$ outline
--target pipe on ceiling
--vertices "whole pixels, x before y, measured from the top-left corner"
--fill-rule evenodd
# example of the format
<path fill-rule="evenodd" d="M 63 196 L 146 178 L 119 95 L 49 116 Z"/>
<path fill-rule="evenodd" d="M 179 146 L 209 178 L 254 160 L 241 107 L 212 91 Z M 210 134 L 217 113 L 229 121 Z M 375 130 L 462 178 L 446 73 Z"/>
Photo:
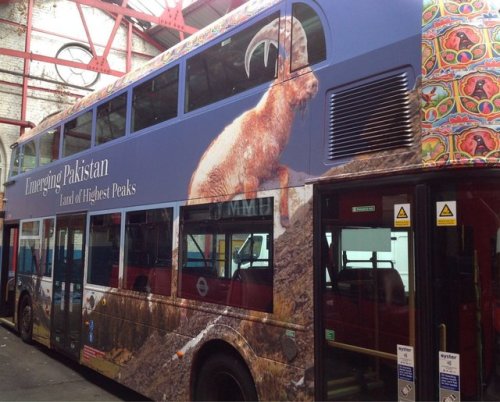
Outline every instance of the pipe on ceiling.
<path fill-rule="evenodd" d="M 33 128 L 36 126 L 33 122 L 29 121 L 19 120 L 2 117 L 0 117 L 0 124 L 16 125 L 17 126 L 24 128 Z"/>

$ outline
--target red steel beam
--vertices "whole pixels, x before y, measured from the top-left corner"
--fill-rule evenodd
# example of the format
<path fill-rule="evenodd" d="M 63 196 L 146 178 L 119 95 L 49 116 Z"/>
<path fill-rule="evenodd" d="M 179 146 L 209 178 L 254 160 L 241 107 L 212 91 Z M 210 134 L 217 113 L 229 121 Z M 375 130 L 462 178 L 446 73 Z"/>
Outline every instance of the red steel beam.
<path fill-rule="evenodd" d="M 88 64 L 89 68 L 91 66 L 95 68 L 101 68 L 110 69 L 109 64 L 107 58 L 107 54 L 100 56 L 97 53 L 90 34 L 83 11 L 80 4 L 76 3 L 76 6 L 80 15 L 81 20 L 85 31 L 92 55 L 92 58 Z M 115 38 L 113 34 L 108 40 L 106 46 L 107 50 L 110 42 Z M 115 19 L 115 27 L 117 21 Z"/>
<path fill-rule="evenodd" d="M 0 73 L 16 76 L 29 79 L 32 80 L 46 82 L 53 84 L 59 85 L 62 83 L 59 81 L 50 79 L 43 77 L 38 76 L 28 75 L 27 76 L 22 73 L 21 73 L 0 68 Z M 86 87 L 84 87 L 68 83 L 67 84 L 66 82 L 65 87 L 69 87 L 87 91 L 92 92 L 93 90 Z M 22 85 L 18 83 L 18 86 L 22 87 Z M 6 81 L 1 81 L 4 82 Z"/>
<path fill-rule="evenodd" d="M 87 38 L 88 43 L 93 57 L 97 57 L 97 55 L 94 44 L 91 37 L 81 6 L 77 3 L 76 5 L 83 25 Z"/>
<path fill-rule="evenodd" d="M 33 26 L 32 29 L 33 32 L 40 32 L 48 35 L 66 39 L 74 41 L 82 42 L 82 38 L 65 34 L 58 33 L 51 31 L 39 28 Z M 164 51 L 165 47 L 156 42 L 142 32 L 133 27 L 133 32 L 149 43 L 159 51 Z M 24 24 L 19 23 L 0 18 L 0 24 L 3 23 L 17 27 L 26 28 Z M 132 54 L 137 55 L 143 57 L 148 57 L 150 58 L 155 57 L 145 53 L 134 51 L 132 49 Z M 116 51 L 123 52 L 123 49 L 115 47 L 112 47 L 112 50 Z M 102 47 L 106 46 L 100 42 L 96 42 L 95 45 Z"/>
<path fill-rule="evenodd" d="M 4 48 L 0 48 L 0 55 L 4 55 L 39 61 L 49 63 L 62 65 L 86 70 L 95 71 L 119 77 L 123 76 L 126 73 L 119 71 L 115 70 L 99 65 L 88 65 L 83 63 L 51 57 L 33 53 L 31 52 L 24 52 L 11 49 Z"/>
<path fill-rule="evenodd" d="M 127 72 L 131 71 L 132 65 L 132 46 L 133 34 L 132 36 L 133 30 L 133 24 L 130 22 L 128 22 L 127 27 L 127 38 L 126 51 L 127 49 L 126 58 L 126 70 Z"/>
<path fill-rule="evenodd" d="M 93 67 L 109 69 L 108 55 L 117 32 L 122 20 L 123 15 L 118 15 L 114 20 L 114 25 L 102 55 L 98 55 L 94 45 L 92 39 L 81 5 L 79 3 L 75 3 L 77 8 L 85 30 L 88 42 L 90 46 L 91 52 L 93 56 L 92 60 L 89 62 L 89 66 Z M 128 0 L 123 0 L 122 6 L 126 8 Z"/>
<path fill-rule="evenodd" d="M 151 45 L 161 52 L 165 51 L 166 50 L 165 46 L 161 44 L 155 40 L 149 35 L 136 28 L 133 24 L 131 24 L 133 28 L 133 32 L 143 40 Z"/>
<path fill-rule="evenodd" d="M 21 119 L 19 120 L 26 121 L 26 115 L 28 92 L 28 79 L 26 78 L 30 72 L 30 59 L 24 58 L 23 77 L 22 89 L 21 110 Z M 26 19 L 26 23 L 27 29 L 25 33 L 25 52 L 29 53 L 31 45 L 32 24 L 33 10 L 33 0 L 28 0 L 28 11 Z M 26 126 L 20 126 L 20 135 L 23 135 L 25 130 L 24 130 Z"/>
<path fill-rule="evenodd" d="M 27 127 L 32 128 L 36 127 L 34 123 L 29 121 L 12 119 L 3 117 L 0 117 L 0 124 L 16 125 L 24 129 Z"/>
<path fill-rule="evenodd" d="M 153 16 L 149 14 L 144 13 L 128 8 L 114 4 L 105 3 L 99 0 L 69 0 L 76 3 L 104 10 L 112 13 L 135 18 L 149 22 L 182 32 L 192 34 L 198 31 L 198 29 L 184 23 L 183 14 L 178 12 L 179 8 L 178 7 L 174 8 L 175 12 L 171 15 L 171 10 L 168 6 L 160 17 Z"/>
<path fill-rule="evenodd" d="M 98 55 L 97 53 L 80 4 L 81 0 L 75 1 L 77 7 L 84 27 L 93 58 L 89 63 L 82 63 L 75 61 L 67 60 L 31 53 L 30 48 L 32 25 L 32 18 L 33 0 L 29 0 L 31 13 L 29 11 L 27 19 L 26 47 L 24 52 L 5 48 L 0 48 L 0 55 L 6 55 L 25 59 L 24 76 L 29 76 L 29 67 L 30 61 L 34 60 L 92 71 L 120 77 L 131 69 L 131 63 L 130 59 L 131 49 L 127 49 L 126 71 L 123 72 L 111 69 L 107 58 L 118 29 L 121 23 L 124 14 L 120 13 L 117 17 L 113 17 L 115 21 L 114 27 L 105 47 L 103 55 Z M 126 8 L 128 0 L 124 0 L 120 9 L 134 11 Z M 127 40 L 132 42 L 128 35 Z M 25 86 L 27 94 L 27 81 Z M 99 5 L 104 4 L 99 1 Z M 116 12 L 116 7 L 112 7 Z M 127 24 L 128 28 L 131 24 Z M 24 106 L 25 100 L 22 104 Z"/>
<path fill-rule="evenodd" d="M 79 99 L 83 97 L 83 95 L 72 93 L 70 93 L 66 91 L 53 89 L 37 86 L 28 85 L 28 89 L 33 91 L 46 92 L 61 95 L 74 97 Z M 0 85 L 2 85 L 14 87 L 22 87 L 22 84 L 9 82 L 10 81 L 0 80 Z M 0 92 L 6 92 L 1 89 L 0 88 Z"/>
<path fill-rule="evenodd" d="M 102 57 L 105 59 L 108 57 L 112 42 L 113 42 L 119 27 L 123 18 L 123 14 L 121 14 L 117 16 L 117 17 L 110 36 Z M 128 0 L 123 0 L 122 6 L 126 8 Z"/>

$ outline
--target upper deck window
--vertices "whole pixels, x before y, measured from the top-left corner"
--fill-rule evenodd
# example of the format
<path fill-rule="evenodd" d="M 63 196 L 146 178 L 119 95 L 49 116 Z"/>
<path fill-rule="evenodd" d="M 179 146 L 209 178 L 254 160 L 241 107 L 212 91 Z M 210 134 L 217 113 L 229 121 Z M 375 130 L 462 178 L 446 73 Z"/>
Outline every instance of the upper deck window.
<path fill-rule="evenodd" d="M 37 166 L 37 159 L 36 146 L 34 140 L 24 144 L 23 147 L 23 155 L 21 165 L 21 172 L 26 172 L 33 169 Z"/>
<path fill-rule="evenodd" d="M 124 93 L 97 107 L 96 132 L 96 146 L 123 136 L 125 135 L 127 104 L 127 93 Z"/>
<path fill-rule="evenodd" d="M 63 157 L 69 156 L 90 148 L 92 128 L 92 111 L 89 111 L 68 122 L 64 125 L 63 150 Z"/>
<path fill-rule="evenodd" d="M 132 133 L 147 127 L 160 123 L 177 116 L 178 91 L 179 79 L 179 65 L 174 67 L 147 81 L 139 85 L 133 89 L 132 120 Z"/>
<path fill-rule="evenodd" d="M 20 156 L 20 146 L 16 146 L 12 149 L 11 162 L 10 177 L 16 176 L 19 172 Z"/>
<path fill-rule="evenodd" d="M 46 164 L 50 163 L 58 159 L 59 155 L 60 141 L 60 126 L 43 134 L 40 138 L 40 154 L 39 165 L 42 166 Z"/>
<path fill-rule="evenodd" d="M 277 21 L 280 13 L 275 13 L 256 24 L 216 44 L 199 54 L 194 56 L 187 61 L 186 94 L 185 111 L 191 111 L 241 92 L 274 79 L 277 75 L 277 62 L 279 29 L 270 29 L 273 22 L 278 26 Z M 264 40 L 252 42 L 261 29 L 269 25 L 268 34 Z M 269 53 L 266 54 L 265 43 L 273 42 L 269 47 Z M 249 65 L 248 76 L 246 69 Z"/>
<path fill-rule="evenodd" d="M 304 50 L 299 48 L 304 44 L 296 38 L 292 37 L 292 45 L 291 70 L 293 71 L 319 62 L 325 60 L 326 56 L 326 47 L 324 29 L 318 16 L 314 10 L 307 5 L 300 3 L 294 3 L 293 8 L 294 25 L 299 21 L 307 37 L 307 57 L 304 57 Z M 296 32 L 294 26 L 292 32 Z"/>

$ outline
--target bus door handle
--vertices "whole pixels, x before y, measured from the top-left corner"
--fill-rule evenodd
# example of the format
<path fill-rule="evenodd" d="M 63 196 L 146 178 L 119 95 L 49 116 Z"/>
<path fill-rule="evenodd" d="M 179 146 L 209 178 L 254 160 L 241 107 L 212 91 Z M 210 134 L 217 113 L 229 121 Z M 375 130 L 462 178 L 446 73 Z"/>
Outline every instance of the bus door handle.
<path fill-rule="evenodd" d="M 438 326 L 439 332 L 439 345 L 440 349 L 438 350 L 445 352 L 447 351 L 447 328 L 445 324 L 443 323 L 442 323 Z"/>

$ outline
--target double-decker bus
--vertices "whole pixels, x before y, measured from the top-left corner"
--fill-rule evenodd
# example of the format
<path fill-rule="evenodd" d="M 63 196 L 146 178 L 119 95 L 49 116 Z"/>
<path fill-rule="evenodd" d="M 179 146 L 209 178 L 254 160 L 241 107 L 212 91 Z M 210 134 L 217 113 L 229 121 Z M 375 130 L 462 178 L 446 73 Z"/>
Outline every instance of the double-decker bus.
<path fill-rule="evenodd" d="M 24 340 L 42 343 L 156 400 L 498 400 L 500 395 L 500 158 L 499 10 L 494 1 L 253 0 L 103 89 L 99 90 L 24 134 L 14 146 L 13 164 L 6 187 L 0 292 L 2 308 Z"/>

